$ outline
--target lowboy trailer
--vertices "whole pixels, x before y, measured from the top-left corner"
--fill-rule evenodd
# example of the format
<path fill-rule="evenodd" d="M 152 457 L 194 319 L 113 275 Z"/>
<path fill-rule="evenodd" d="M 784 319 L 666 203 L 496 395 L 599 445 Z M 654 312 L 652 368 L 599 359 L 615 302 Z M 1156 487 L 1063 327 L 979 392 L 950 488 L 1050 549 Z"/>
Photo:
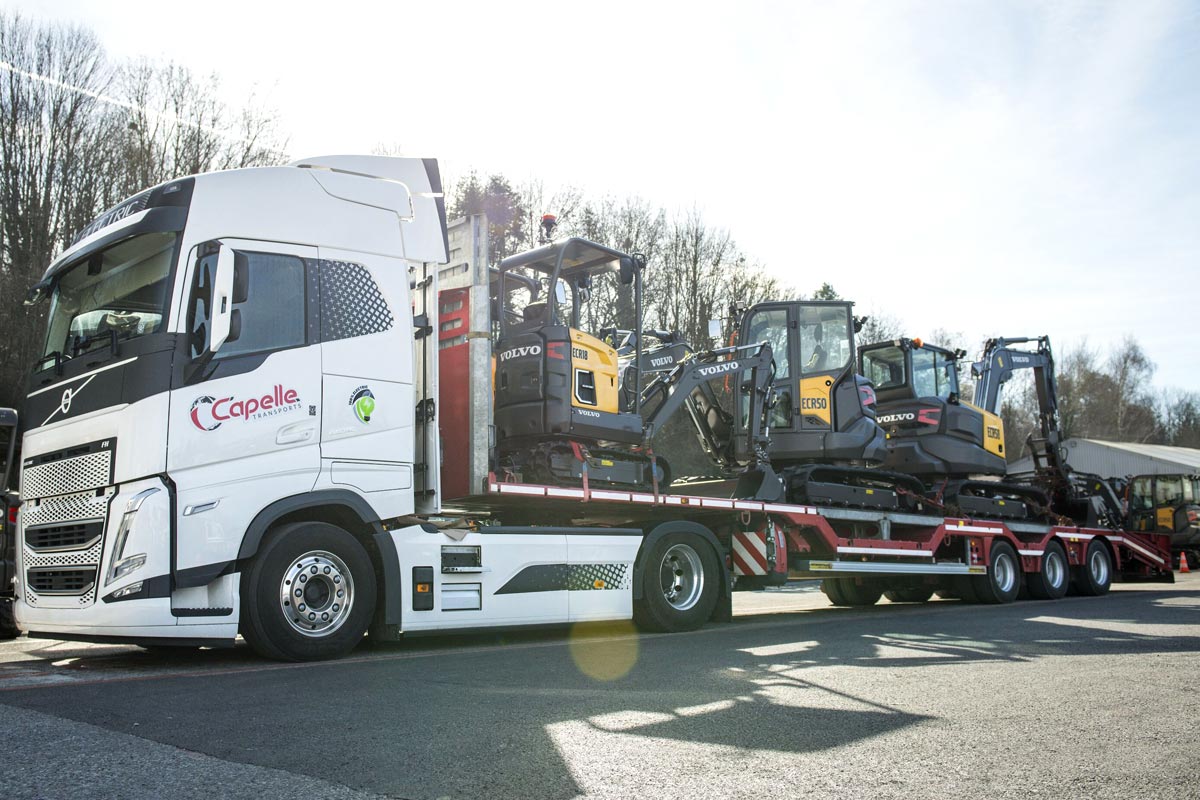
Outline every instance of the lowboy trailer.
<path fill-rule="evenodd" d="M 16 622 L 33 636 L 150 645 L 229 646 L 241 635 L 263 656 L 301 661 L 348 653 L 365 635 L 390 640 L 403 633 L 633 618 L 646 627 L 678 632 L 731 616 L 731 591 L 785 581 L 789 575 L 821 577 L 833 603 L 866 605 L 881 596 L 920 601 L 939 588 L 970 600 L 1011 601 L 1024 583 L 1035 596 L 1060 597 L 1072 582 L 1084 593 L 1103 593 L 1113 578 L 1171 579 L 1165 536 L 729 500 L 734 481 L 650 493 L 528 484 L 488 468 L 493 425 L 487 275 L 463 293 L 439 295 L 438 275 L 449 254 L 438 164 L 431 160 L 329 155 L 286 166 L 212 173 L 174 180 L 128 199 L 88 224 L 30 292 L 29 302 L 49 301 L 45 351 L 29 376 L 25 403 L 14 589 Z M 573 403 L 595 402 L 579 390 Z"/>
<path fill-rule="evenodd" d="M 489 496 L 473 507 L 503 513 L 517 502 L 526 509 L 537 506 L 543 515 L 625 526 L 644 532 L 649 540 L 663 531 L 678 531 L 682 520 L 692 534 L 714 543 L 725 559 L 727 573 L 717 577 L 726 602 L 731 591 L 781 584 L 790 578 L 818 578 L 834 605 L 873 605 L 885 594 L 895 601 L 924 602 L 938 591 L 972 602 L 1003 603 L 1015 601 L 1024 587 L 1034 599 L 1060 599 L 1071 590 L 1084 595 L 1104 595 L 1115 579 L 1173 581 L 1167 537 L 1094 528 L 921 515 L 848 508 L 824 508 L 697 495 L 663 494 L 529 485 L 491 481 Z M 728 619 L 731 607 L 724 601 L 715 616 Z M 649 592 L 650 586 L 639 586 L 635 591 Z"/>

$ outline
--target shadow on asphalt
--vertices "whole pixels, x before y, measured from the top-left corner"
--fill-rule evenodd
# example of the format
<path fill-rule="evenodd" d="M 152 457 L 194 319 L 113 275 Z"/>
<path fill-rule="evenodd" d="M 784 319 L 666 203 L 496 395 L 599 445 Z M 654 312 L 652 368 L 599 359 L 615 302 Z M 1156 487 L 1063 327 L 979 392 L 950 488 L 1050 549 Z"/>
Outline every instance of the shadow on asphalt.
<path fill-rule="evenodd" d="M 741 618 L 733 625 L 713 625 L 691 635 L 631 635 L 624 626 L 592 625 L 546 631 L 426 638 L 358 651 L 348 660 L 309 665 L 274 665 L 258 660 L 245 648 L 175 654 L 125 652 L 71 662 L 91 674 L 158 672 L 152 679 L 78 683 L 0 693 L 0 702 L 33 709 L 226 759 L 304 774 L 368 791 L 412 797 L 469 796 L 573 797 L 581 793 L 554 730 L 590 731 L 612 747 L 633 737 L 713 744 L 749 751 L 818 752 L 911 726 L 929 718 L 823 686 L 819 668 L 838 666 L 893 670 L 927 666 L 1034 660 L 1044 656 L 1200 652 L 1200 592 L 1118 592 L 1109 596 L 964 609 L 956 602 L 884 605 L 869 610 L 825 609 L 794 615 Z M 322 738 L 319 758 L 288 733 L 314 726 L 337 732 Z M 58 663 L 75 657 L 62 644 L 51 649 Z"/>

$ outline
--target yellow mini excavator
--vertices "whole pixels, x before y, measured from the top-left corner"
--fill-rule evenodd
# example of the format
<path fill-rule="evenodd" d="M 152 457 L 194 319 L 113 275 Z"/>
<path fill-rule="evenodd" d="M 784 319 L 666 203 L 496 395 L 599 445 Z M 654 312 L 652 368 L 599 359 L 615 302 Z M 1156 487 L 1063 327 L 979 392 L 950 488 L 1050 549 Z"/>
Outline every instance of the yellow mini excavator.
<path fill-rule="evenodd" d="M 651 450 L 652 439 L 669 417 L 681 409 L 688 409 L 704 448 L 728 476 L 746 477 L 738 491 L 768 499 L 778 499 L 766 454 L 766 418 L 773 364 L 770 346 L 764 343 L 699 352 L 670 341 L 671 363 L 652 364 L 641 341 L 657 338 L 654 331 L 616 343 L 616 329 L 605 331 L 612 343 L 582 329 L 582 312 L 600 281 L 616 281 L 632 299 L 633 331 L 642 331 L 642 275 L 645 259 L 576 237 L 553 242 L 500 261 L 494 281 L 493 315 L 498 317 L 494 398 L 496 445 L 493 461 L 497 473 L 545 484 L 610 486 L 646 490 L 666 489 L 671 480 L 669 465 Z M 732 412 L 723 408 L 711 384 L 736 375 L 740 390 L 754 410 L 734 426 Z M 626 350 L 623 359 L 614 344 Z"/>

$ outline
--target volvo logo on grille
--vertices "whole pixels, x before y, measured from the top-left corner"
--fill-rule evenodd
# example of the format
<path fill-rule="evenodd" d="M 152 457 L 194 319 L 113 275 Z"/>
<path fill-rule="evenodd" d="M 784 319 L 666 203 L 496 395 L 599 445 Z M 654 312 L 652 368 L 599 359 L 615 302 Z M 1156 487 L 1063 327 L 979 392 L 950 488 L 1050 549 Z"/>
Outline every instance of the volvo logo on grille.
<path fill-rule="evenodd" d="M 59 411 L 64 414 L 69 413 L 74 393 L 72 389 L 68 388 L 63 392 L 60 404 Z"/>

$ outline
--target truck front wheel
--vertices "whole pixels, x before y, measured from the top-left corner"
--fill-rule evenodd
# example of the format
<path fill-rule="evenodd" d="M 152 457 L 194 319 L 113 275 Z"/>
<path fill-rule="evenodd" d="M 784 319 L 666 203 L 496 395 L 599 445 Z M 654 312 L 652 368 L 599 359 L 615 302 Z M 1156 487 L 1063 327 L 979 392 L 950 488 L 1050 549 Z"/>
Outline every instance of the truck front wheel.
<path fill-rule="evenodd" d="M 376 592 L 376 575 L 366 550 L 349 532 L 332 525 L 315 521 L 284 525 L 268 534 L 250 568 L 243 572 L 241 634 L 260 655 L 278 660 L 301 661 L 335 658 L 347 654 L 361 641 L 374 612 Z"/>
<path fill-rule="evenodd" d="M 0 598 L 0 640 L 14 638 L 20 635 L 21 631 L 16 624 L 14 613 L 14 602 L 10 599 L 4 598 Z"/>
<path fill-rule="evenodd" d="M 711 617 L 716 604 L 719 587 L 718 561 L 716 555 L 707 543 L 687 534 L 675 533 L 661 537 L 646 554 L 641 573 L 642 596 L 634 602 L 634 619 L 639 627 L 649 630 L 674 632 L 698 629 Z"/>

